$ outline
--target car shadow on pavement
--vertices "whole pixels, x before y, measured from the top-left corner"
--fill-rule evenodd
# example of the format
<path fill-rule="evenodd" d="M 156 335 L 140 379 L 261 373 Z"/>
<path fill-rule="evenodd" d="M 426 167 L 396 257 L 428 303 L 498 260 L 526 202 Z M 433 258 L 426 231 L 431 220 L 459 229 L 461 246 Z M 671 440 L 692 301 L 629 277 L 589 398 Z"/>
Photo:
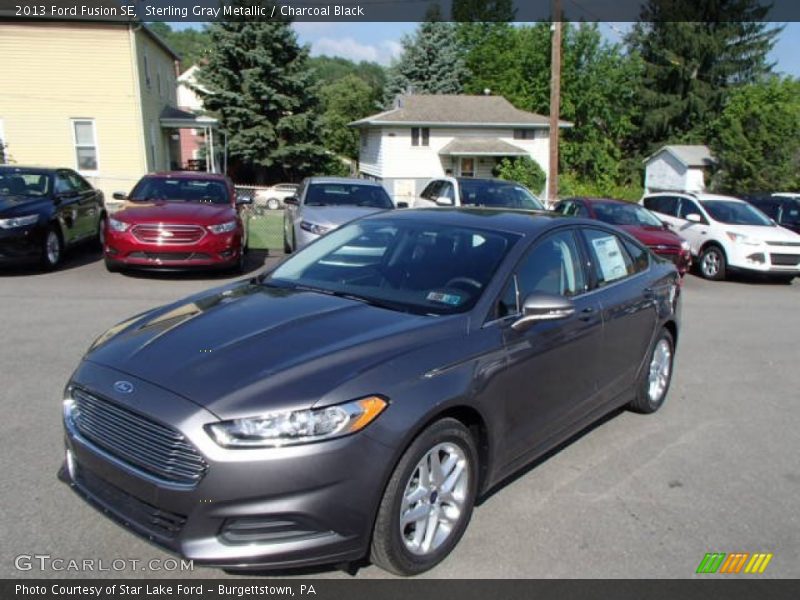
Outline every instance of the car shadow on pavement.
<path fill-rule="evenodd" d="M 49 274 L 83 267 L 102 260 L 103 256 L 99 249 L 86 245 L 81 245 L 70 249 L 65 252 L 61 263 L 58 267 L 51 271 L 46 271 L 41 268 L 38 261 L 34 260 L 17 263 L 13 263 L 0 265 L 0 277 L 17 277 L 37 275 L 49 275 Z"/>
<path fill-rule="evenodd" d="M 252 569 L 254 570 L 242 569 L 223 569 L 226 574 L 238 577 L 264 577 L 277 578 L 296 577 L 316 575 L 329 575 L 333 573 L 341 572 L 353 577 L 357 576 L 360 569 L 370 566 L 371 563 L 365 559 L 343 564 L 333 564 L 303 567 L 270 569 L 266 570 Z"/>

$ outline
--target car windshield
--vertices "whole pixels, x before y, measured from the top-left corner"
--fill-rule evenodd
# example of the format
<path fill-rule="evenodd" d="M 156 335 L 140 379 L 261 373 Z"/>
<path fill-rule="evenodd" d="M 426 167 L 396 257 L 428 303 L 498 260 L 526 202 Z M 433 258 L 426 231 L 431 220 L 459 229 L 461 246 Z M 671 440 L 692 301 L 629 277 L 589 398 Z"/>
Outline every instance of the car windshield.
<path fill-rule="evenodd" d="M 636 204 L 628 203 L 597 202 L 591 205 L 598 220 L 615 225 L 624 225 L 662 227 L 662 222 L 648 210 Z"/>
<path fill-rule="evenodd" d="M 534 210 L 545 210 L 542 202 L 523 186 L 512 182 L 505 182 L 493 180 L 460 180 L 461 196 L 461 204 L 465 206 L 479 206 Z"/>
<path fill-rule="evenodd" d="M 279 266 L 265 281 L 266 285 L 304 289 L 346 297 L 398 311 L 437 315 L 465 312 L 475 305 L 507 253 L 520 237 L 514 234 L 408 220 L 370 219 L 350 224 L 321 238 Z"/>
<path fill-rule="evenodd" d="M 378 185 L 370 185 L 343 183 L 311 183 L 303 203 L 308 206 L 357 206 L 390 209 L 394 207 L 393 203 L 384 188 Z"/>
<path fill-rule="evenodd" d="M 131 201 L 162 201 L 191 202 L 215 204 L 226 204 L 230 203 L 227 187 L 224 182 L 200 178 L 190 178 L 144 177 L 136 186 L 129 196 Z"/>
<path fill-rule="evenodd" d="M 714 220 L 726 224 L 741 225 L 773 226 L 772 222 L 759 210 L 746 203 L 742 202 L 719 200 L 706 200 L 700 202 L 705 209 Z"/>
<path fill-rule="evenodd" d="M 0 170 L 0 196 L 17 196 L 44 197 L 50 194 L 51 179 L 50 175 L 47 171 L 31 169 L 13 169 L 9 170 Z"/>

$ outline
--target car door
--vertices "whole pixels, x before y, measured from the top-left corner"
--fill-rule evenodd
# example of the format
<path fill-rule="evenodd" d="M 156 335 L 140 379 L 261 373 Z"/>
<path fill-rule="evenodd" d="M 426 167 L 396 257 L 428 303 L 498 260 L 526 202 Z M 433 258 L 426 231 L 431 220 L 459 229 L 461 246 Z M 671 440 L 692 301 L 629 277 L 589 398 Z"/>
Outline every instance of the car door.
<path fill-rule="evenodd" d="M 519 311 L 526 296 L 534 292 L 552 293 L 571 297 L 577 309 L 573 315 L 562 320 L 538 322 L 525 331 L 516 331 L 509 326 L 516 316 L 506 317 L 503 341 L 507 355 L 507 365 L 502 376 L 507 390 L 505 409 L 505 454 L 503 462 L 509 464 L 521 460 L 535 448 L 543 445 L 577 420 L 597 393 L 597 366 L 602 350 L 602 324 L 597 299 L 587 292 L 587 280 L 582 253 L 573 228 L 565 228 L 546 235 L 534 243 L 530 250 L 517 266 L 500 299 L 504 312 Z"/>
<path fill-rule="evenodd" d="M 81 239 L 80 193 L 68 176 L 68 170 L 57 170 L 54 176 L 54 200 L 57 217 L 61 227 L 64 244 L 69 245 Z"/>
<path fill-rule="evenodd" d="M 301 218 L 301 207 L 305 200 L 304 200 L 309 184 L 308 180 L 303 180 L 295 196 L 298 204 L 284 204 L 284 239 L 289 241 L 292 245 L 292 249 L 296 251 L 297 249 L 294 245 L 297 235 L 297 231 Z"/>
<path fill-rule="evenodd" d="M 622 394 L 628 393 L 635 381 L 639 367 L 648 350 L 658 317 L 655 297 L 656 291 L 651 288 L 646 274 L 649 269 L 650 256 L 648 251 L 636 242 L 604 228 L 584 227 L 581 232 L 589 259 L 590 276 L 594 290 L 592 296 L 600 305 L 603 324 L 603 345 L 602 368 L 598 370 L 601 402 L 611 401 Z"/>
<path fill-rule="evenodd" d="M 439 180 L 433 180 L 427 184 L 420 195 L 415 202 L 415 207 L 436 207 L 436 199 L 439 195 L 439 191 L 445 181 Z"/>
<path fill-rule="evenodd" d="M 679 206 L 677 216 L 679 223 L 677 227 L 672 230 L 688 241 L 691 247 L 692 254 L 698 255 L 701 248 L 707 240 L 709 235 L 709 222 L 704 212 L 695 200 L 682 196 L 679 200 Z M 699 223 L 688 219 L 688 215 L 697 215 L 700 219 Z"/>
<path fill-rule="evenodd" d="M 77 173 L 68 169 L 65 173 L 78 195 L 78 228 L 81 238 L 87 238 L 97 235 L 99 228 L 101 215 L 103 206 L 101 192 L 95 189 L 82 177 Z"/>

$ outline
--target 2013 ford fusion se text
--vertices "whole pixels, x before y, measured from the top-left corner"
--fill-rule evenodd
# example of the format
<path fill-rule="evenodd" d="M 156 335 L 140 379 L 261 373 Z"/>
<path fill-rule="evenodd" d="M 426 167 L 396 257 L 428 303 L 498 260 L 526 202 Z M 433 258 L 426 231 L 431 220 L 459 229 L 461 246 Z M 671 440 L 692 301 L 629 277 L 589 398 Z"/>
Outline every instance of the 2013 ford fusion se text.
<path fill-rule="evenodd" d="M 205 292 L 137 316 L 110 329 L 94 342 L 65 389 L 66 460 L 59 475 L 80 495 L 114 519 L 161 546 L 197 563 L 235 569 L 341 564 L 366 558 L 390 572 L 411 576 L 431 568 L 452 552 L 468 525 L 476 497 L 610 411 L 625 405 L 643 414 L 658 411 L 667 396 L 678 337 L 681 291 L 677 269 L 623 232 L 599 222 L 544 213 L 481 209 L 427 209 L 381 212 L 340 227 L 258 277 Z"/>

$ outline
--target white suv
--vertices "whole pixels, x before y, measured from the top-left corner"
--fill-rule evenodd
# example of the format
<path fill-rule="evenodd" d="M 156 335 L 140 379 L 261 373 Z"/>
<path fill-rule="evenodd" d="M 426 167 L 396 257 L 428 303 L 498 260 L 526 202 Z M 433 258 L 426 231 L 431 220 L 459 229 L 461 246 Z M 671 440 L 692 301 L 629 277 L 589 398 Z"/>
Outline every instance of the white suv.
<path fill-rule="evenodd" d="M 760 211 L 742 200 L 721 195 L 665 192 L 645 196 L 641 202 L 648 209 L 657 214 L 670 229 L 688 241 L 702 276 L 708 279 L 723 280 L 728 269 L 737 269 L 766 273 L 774 277 L 788 282 L 800 274 L 800 235 L 778 226 Z"/>

